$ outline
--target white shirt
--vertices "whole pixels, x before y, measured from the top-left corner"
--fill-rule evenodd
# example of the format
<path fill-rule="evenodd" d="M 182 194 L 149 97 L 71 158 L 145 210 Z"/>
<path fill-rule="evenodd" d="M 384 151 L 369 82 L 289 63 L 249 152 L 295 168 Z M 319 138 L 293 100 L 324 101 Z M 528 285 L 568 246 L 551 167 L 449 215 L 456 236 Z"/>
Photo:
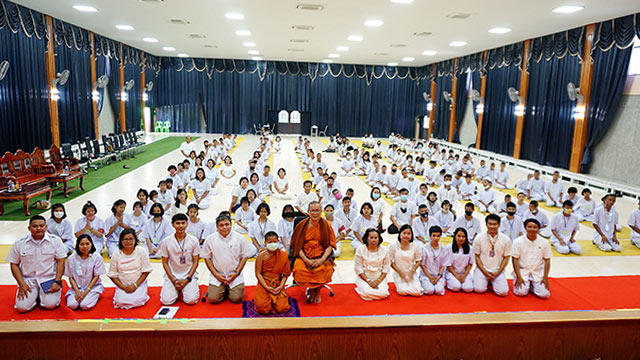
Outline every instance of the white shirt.
<path fill-rule="evenodd" d="M 504 171 L 497 171 L 495 174 L 495 180 L 499 181 L 501 184 L 506 185 L 509 179 L 509 174 L 506 170 Z"/>
<path fill-rule="evenodd" d="M 592 199 L 588 201 L 583 198 L 580 198 L 575 205 L 573 209 L 577 213 L 583 216 L 584 217 L 594 214 L 595 208 L 595 201 Z"/>
<path fill-rule="evenodd" d="M 511 241 L 513 241 L 518 237 L 525 233 L 525 229 L 524 228 L 522 219 L 518 215 L 514 215 L 514 219 L 510 219 L 507 217 L 502 218 L 500 223 L 499 232 L 504 234 L 508 236 Z"/>
<path fill-rule="evenodd" d="M 540 224 L 540 228 L 548 226 L 549 223 L 548 218 L 544 213 L 539 210 L 537 212 L 535 215 L 529 210 L 528 209 L 525 213 L 524 217 L 522 218 L 524 222 L 528 219 L 537 219 Z"/>
<path fill-rule="evenodd" d="M 336 209 L 333 217 L 339 219 L 347 228 L 351 228 L 351 226 L 352 222 L 356 219 L 359 214 L 351 209 L 350 207 L 348 213 L 345 212 L 344 207 L 341 207 Z"/>
<path fill-rule="evenodd" d="M 469 241 L 472 242 L 474 241 L 474 237 L 481 231 L 481 224 L 478 219 L 474 217 L 470 220 L 466 220 L 466 217 L 464 215 L 460 215 L 455 221 L 452 228 L 454 230 L 460 227 L 466 229 Z"/>
<path fill-rule="evenodd" d="M 248 185 L 247 188 L 244 189 L 239 185 L 235 187 L 232 192 L 232 199 L 235 195 L 236 199 L 236 201 L 234 205 L 236 205 L 240 204 L 240 201 L 242 197 L 246 196 L 247 191 L 250 189 Z"/>
<path fill-rule="evenodd" d="M 473 244 L 473 251 L 475 255 L 479 255 L 485 269 L 491 272 L 495 272 L 499 269 L 504 257 L 508 257 L 511 253 L 511 240 L 506 235 L 499 232 L 494 239 L 486 232 L 483 233 L 479 234 Z"/>
<path fill-rule="evenodd" d="M 457 191 L 451 185 L 448 190 L 443 186 L 438 188 L 436 192 L 437 194 L 438 199 L 442 204 L 442 201 L 447 200 L 451 203 L 452 206 L 454 206 L 457 200 Z"/>
<path fill-rule="evenodd" d="M 53 218 L 49 218 L 46 220 L 47 228 L 47 232 L 51 234 L 55 235 L 59 237 L 64 241 L 64 240 L 73 242 L 75 245 L 75 238 L 73 234 L 73 226 L 70 221 L 67 216 L 67 218 L 62 219 L 60 223 L 57 223 Z"/>
<path fill-rule="evenodd" d="M 481 201 L 488 206 L 493 205 L 495 205 L 495 201 L 496 197 L 495 192 L 490 188 L 488 189 L 484 189 L 480 191 L 477 195 L 478 200 Z"/>
<path fill-rule="evenodd" d="M 416 218 L 411 225 L 415 237 L 422 237 L 425 241 L 429 242 L 430 237 L 429 233 L 429 229 L 433 226 L 438 226 L 437 220 L 430 216 L 427 222 L 423 221 L 421 217 Z"/>
<path fill-rule="evenodd" d="M 246 227 L 249 224 L 254 221 L 257 216 L 254 210 L 250 207 L 245 211 L 242 207 L 236 210 L 235 215 L 235 219 L 236 223 L 240 223 Z"/>
<path fill-rule="evenodd" d="M 45 232 L 43 239 L 39 241 L 34 240 L 31 234 L 28 235 L 15 242 L 12 246 L 6 258 L 7 262 L 19 265 L 23 277 L 28 278 L 35 278 L 41 281 L 49 280 L 55 277 L 56 265 L 56 260 L 65 258 L 67 254 L 67 249 L 58 236 Z"/>
<path fill-rule="evenodd" d="M 303 191 L 303 192 L 299 194 L 294 205 L 307 212 L 309 204 L 314 201 L 318 201 L 318 197 L 315 192 L 310 191 L 308 194 Z"/>
<path fill-rule="evenodd" d="M 197 238 L 188 234 L 185 237 L 182 241 L 178 241 L 175 234 L 164 239 L 159 247 L 159 253 L 161 257 L 168 258 L 168 265 L 174 277 L 181 280 L 186 279 L 191 269 L 193 262 L 193 257 L 200 254 L 200 249 L 199 242 Z M 165 279 L 169 279 L 168 275 L 165 273 Z M 197 272 L 193 275 L 197 277 Z"/>
<path fill-rule="evenodd" d="M 182 143 L 179 149 L 187 155 L 187 158 L 191 152 L 191 151 L 195 151 L 195 145 L 193 142 L 187 143 L 186 141 Z"/>
<path fill-rule="evenodd" d="M 550 182 L 546 183 L 545 192 L 551 194 L 551 195 L 555 201 L 561 201 L 561 195 L 564 189 L 564 186 L 561 181 L 558 180 L 556 183 L 552 182 Z"/>
<path fill-rule="evenodd" d="M 372 215 L 370 220 L 365 219 L 363 215 L 358 215 L 355 219 L 351 224 L 351 230 L 356 233 L 361 237 L 363 236 L 367 229 L 372 228 L 377 228 L 378 224 L 377 218 Z"/>
<path fill-rule="evenodd" d="M 534 176 L 529 182 L 527 186 L 527 190 L 528 190 L 533 194 L 543 195 L 544 193 L 545 185 L 545 181 L 541 179 L 536 179 Z"/>
<path fill-rule="evenodd" d="M 264 238 L 266 234 L 270 231 L 277 232 L 277 228 L 274 222 L 266 218 L 265 224 L 260 222 L 259 218 L 257 218 L 247 226 L 248 234 L 249 238 L 255 238 L 260 245 L 264 245 Z"/>
<path fill-rule="evenodd" d="M 544 271 L 545 259 L 550 259 L 552 255 L 551 249 L 549 243 L 538 235 L 534 241 L 529 240 L 526 236 L 521 236 L 514 241 L 510 254 L 512 257 L 517 258 L 521 277 L 525 280 L 529 280 L 532 275 L 533 281 L 540 282 L 544 276 Z"/>
<path fill-rule="evenodd" d="M 411 217 L 418 212 L 416 205 L 412 202 L 404 202 L 400 201 L 393 205 L 390 215 L 394 216 L 396 221 L 399 225 L 410 224 L 411 222 Z"/>
<path fill-rule="evenodd" d="M 112 255 L 109 269 L 107 276 L 112 277 L 116 277 L 126 286 L 134 284 L 138 279 L 142 273 L 148 272 L 151 273 L 152 269 L 147 250 L 141 246 L 136 246 L 132 254 L 126 255 L 119 249 Z"/>
<path fill-rule="evenodd" d="M 578 219 L 575 215 L 571 214 L 568 217 L 562 212 L 555 214 L 552 218 L 550 225 L 550 229 L 555 231 L 562 237 L 570 237 L 573 231 L 579 231 L 579 223 Z"/>
<path fill-rule="evenodd" d="M 598 206 L 595 211 L 593 224 L 597 224 L 600 229 L 605 235 L 609 239 L 611 239 L 615 231 L 616 224 L 618 224 L 618 214 L 616 209 L 612 206 L 611 210 L 608 212 L 604 206 Z"/>
<path fill-rule="evenodd" d="M 245 237 L 233 231 L 231 231 L 226 238 L 221 236 L 218 231 L 207 237 L 201 252 L 201 257 L 207 259 L 211 260 L 216 270 L 224 276 L 236 270 L 242 259 L 252 256 L 252 250 Z M 243 269 L 239 275 L 228 285 L 231 288 L 244 283 Z M 222 283 L 211 274 L 209 281 L 209 285 L 220 286 Z"/>

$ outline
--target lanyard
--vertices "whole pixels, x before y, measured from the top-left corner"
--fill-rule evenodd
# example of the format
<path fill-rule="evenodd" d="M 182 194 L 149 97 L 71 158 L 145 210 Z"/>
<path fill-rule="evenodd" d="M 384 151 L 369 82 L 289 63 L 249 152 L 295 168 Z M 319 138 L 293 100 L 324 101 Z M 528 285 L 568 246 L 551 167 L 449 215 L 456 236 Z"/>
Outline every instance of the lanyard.
<path fill-rule="evenodd" d="M 184 247 L 186 239 L 186 234 L 185 237 L 181 242 L 174 236 L 178 245 L 180 249 L 181 253 L 183 253 L 185 252 L 185 248 Z"/>

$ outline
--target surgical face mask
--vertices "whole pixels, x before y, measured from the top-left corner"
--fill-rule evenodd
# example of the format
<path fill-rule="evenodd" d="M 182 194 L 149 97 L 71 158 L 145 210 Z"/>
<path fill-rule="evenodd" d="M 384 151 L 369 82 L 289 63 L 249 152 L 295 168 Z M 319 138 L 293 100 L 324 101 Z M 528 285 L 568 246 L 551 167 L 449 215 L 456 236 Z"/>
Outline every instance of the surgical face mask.
<path fill-rule="evenodd" d="M 159 218 L 162 217 L 162 214 L 158 213 L 154 213 L 153 215 L 155 218 Z"/>
<path fill-rule="evenodd" d="M 269 251 L 274 251 L 278 249 L 279 248 L 279 244 L 277 243 L 268 243 L 267 242 L 266 247 Z"/>
<path fill-rule="evenodd" d="M 454 160 L 449 160 L 448 162 L 449 164 L 453 164 L 454 162 Z"/>
<path fill-rule="evenodd" d="M 473 210 L 465 210 L 465 215 L 467 216 L 471 216 L 473 214 Z"/>
<path fill-rule="evenodd" d="M 420 213 L 420 216 L 425 219 L 427 219 L 429 215 L 426 211 L 425 213 Z"/>
<path fill-rule="evenodd" d="M 400 198 L 402 202 L 406 202 L 408 200 L 408 196 L 406 195 L 401 195 Z"/>
<path fill-rule="evenodd" d="M 54 213 L 53 211 L 53 215 L 56 219 L 60 219 L 63 218 L 64 214 L 64 212 L 62 211 L 55 211 Z"/>
<path fill-rule="evenodd" d="M 408 175 L 409 179 L 414 179 L 415 177 L 415 175 L 414 174 L 410 174 Z"/>
<path fill-rule="evenodd" d="M 334 213 L 333 211 L 329 211 L 325 210 L 325 215 L 329 217 L 332 217 Z"/>
<path fill-rule="evenodd" d="M 509 216 L 513 216 L 517 213 L 514 211 L 507 211 L 507 213 Z"/>
<path fill-rule="evenodd" d="M 392 170 L 391 169 L 392 173 L 394 173 L 398 170 L 396 169 L 391 168 L 393 169 Z"/>
<path fill-rule="evenodd" d="M 451 185 L 452 182 L 450 181 L 444 181 L 444 185 L 447 186 Z"/>
<path fill-rule="evenodd" d="M 373 193 L 372 196 L 372 198 L 377 200 L 378 199 L 380 198 L 380 194 L 378 193 Z"/>
<path fill-rule="evenodd" d="M 488 190 L 492 187 L 490 185 L 486 185 L 484 188 L 487 190 Z"/>
<path fill-rule="evenodd" d="M 531 211 L 532 214 L 536 214 L 538 211 L 539 210 L 535 209 Z"/>
<path fill-rule="evenodd" d="M 565 208 L 564 210 L 563 208 L 563 213 L 567 215 L 570 215 L 572 213 L 572 209 L 569 209 Z"/>
<path fill-rule="evenodd" d="M 334 195 L 337 200 L 340 200 L 342 197 L 343 196 L 339 193 L 337 193 Z"/>

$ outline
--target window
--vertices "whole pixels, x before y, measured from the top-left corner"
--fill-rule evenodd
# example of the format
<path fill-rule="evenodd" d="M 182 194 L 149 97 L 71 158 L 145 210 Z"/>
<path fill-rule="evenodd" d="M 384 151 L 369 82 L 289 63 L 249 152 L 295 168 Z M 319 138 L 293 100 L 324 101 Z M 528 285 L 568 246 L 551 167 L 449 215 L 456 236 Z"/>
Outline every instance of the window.
<path fill-rule="evenodd" d="M 295 111 L 295 110 L 291 112 L 290 118 L 290 122 L 293 123 L 298 123 L 298 125 L 301 121 L 301 116 L 299 111 Z"/>
<path fill-rule="evenodd" d="M 423 128 L 425 129 L 429 129 L 429 115 L 428 117 L 427 115 L 423 117 Z"/>
<path fill-rule="evenodd" d="M 289 121 L 289 113 L 285 110 L 281 110 L 278 114 L 278 122 L 281 123 L 288 123 Z"/>

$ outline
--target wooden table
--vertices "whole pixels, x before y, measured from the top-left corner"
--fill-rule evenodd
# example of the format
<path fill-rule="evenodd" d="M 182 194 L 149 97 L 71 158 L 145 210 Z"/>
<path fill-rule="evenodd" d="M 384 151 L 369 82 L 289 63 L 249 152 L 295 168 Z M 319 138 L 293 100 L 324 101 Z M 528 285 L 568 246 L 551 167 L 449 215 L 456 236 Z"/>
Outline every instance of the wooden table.
<path fill-rule="evenodd" d="M 69 196 L 69 192 L 78 188 L 84 191 L 83 183 L 84 181 L 84 173 L 81 171 L 71 171 L 67 174 L 61 174 L 61 173 L 45 177 L 48 185 L 54 186 L 59 183 L 63 183 L 63 189 L 64 195 L 67 199 Z M 76 179 L 79 179 L 79 185 L 72 187 L 68 187 L 69 182 Z M 52 189 L 52 191 L 58 190 L 61 187 L 57 187 Z"/>
<path fill-rule="evenodd" d="M 47 200 L 50 200 L 52 195 L 52 190 L 50 186 L 46 185 L 38 184 L 32 185 L 25 185 L 21 187 L 19 191 L 15 191 L 11 192 L 7 190 L 0 191 L 0 216 L 4 213 L 3 201 L 21 200 L 23 201 L 24 211 L 26 216 L 30 216 L 29 205 L 30 199 L 43 194 L 47 193 Z"/>

